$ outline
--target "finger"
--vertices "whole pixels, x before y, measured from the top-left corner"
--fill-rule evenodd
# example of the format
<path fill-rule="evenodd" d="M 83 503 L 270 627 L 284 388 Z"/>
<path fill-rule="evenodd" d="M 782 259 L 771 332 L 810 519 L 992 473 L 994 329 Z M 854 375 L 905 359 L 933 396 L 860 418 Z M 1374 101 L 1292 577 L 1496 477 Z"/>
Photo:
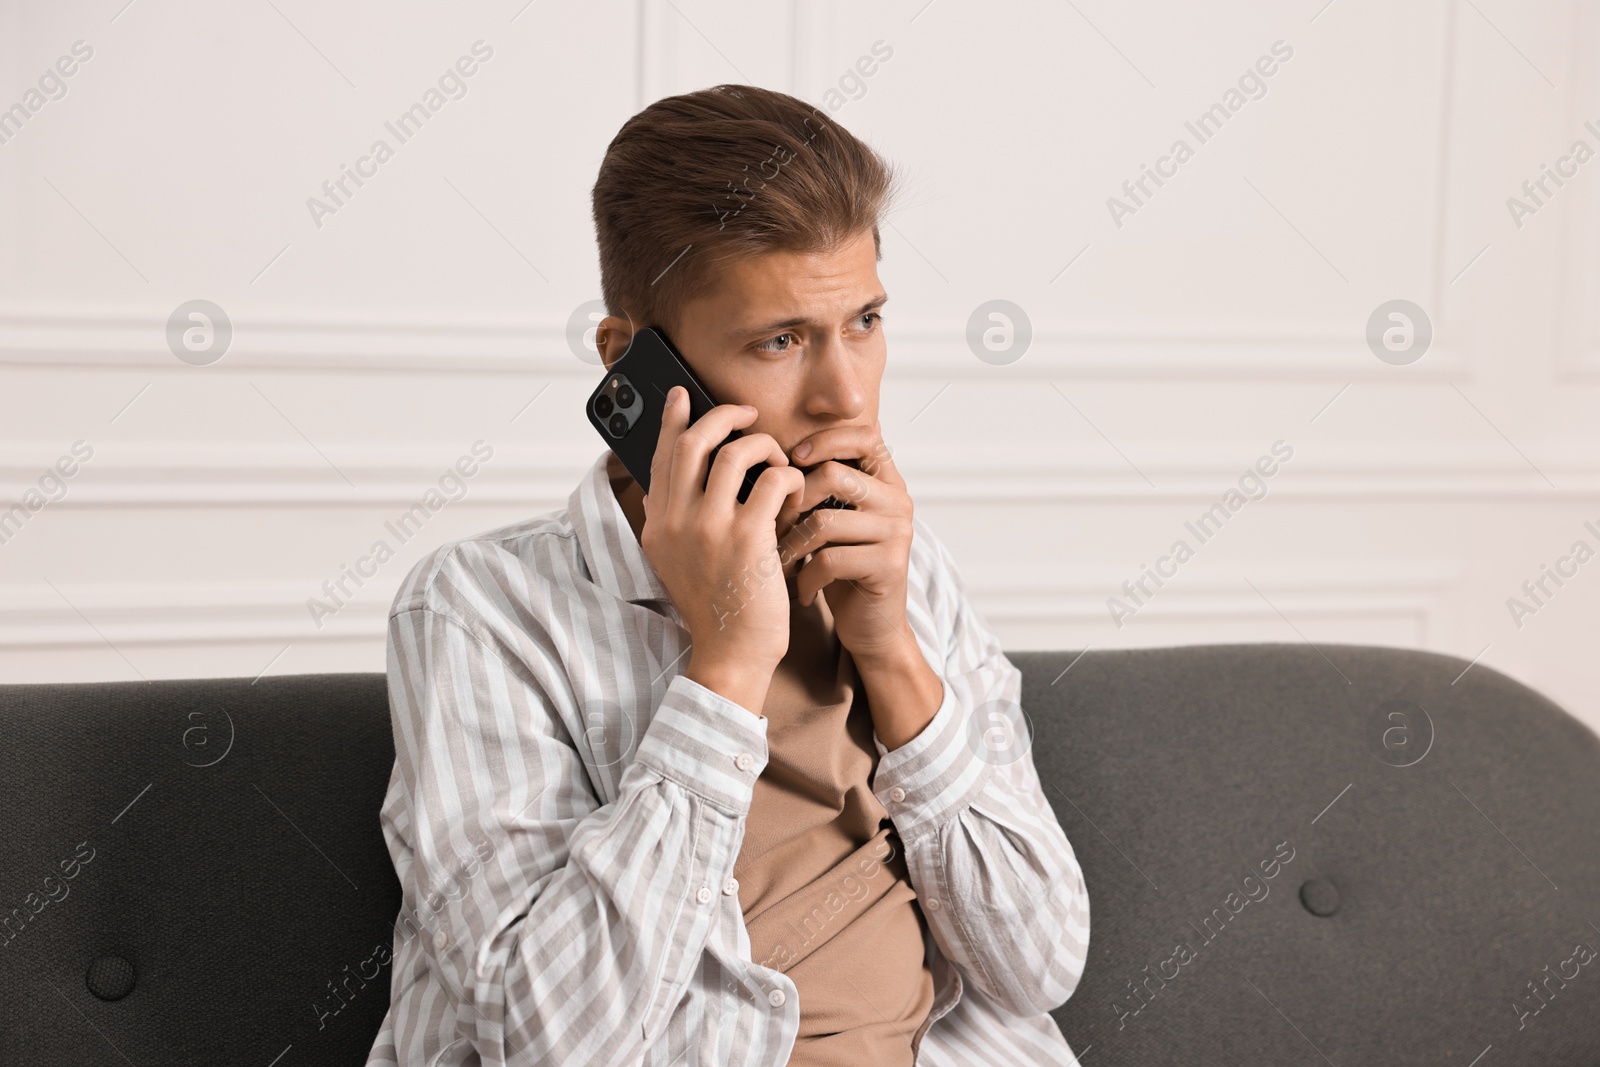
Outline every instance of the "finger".
<path fill-rule="evenodd" d="M 796 467 L 784 465 L 770 467 L 759 475 L 742 509 L 754 519 L 765 522 L 772 522 L 777 525 L 779 511 L 786 508 L 786 501 L 798 498 L 804 487 L 804 477 Z M 780 529 L 779 536 L 787 531 Z"/>
<path fill-rule="evenodd" d="M 788 459 L 775 439 L 767 433 L 747 435 L 723 444 L 711 462 L 711 470 L 705 493 L 708 506 L 715 506 L 731 518 L 732 509 L 739 506 L 737 495 L 745 479 L 749 468 L 762 461 L 776 467 L 788 467 Z"/>
<path fill-rule="evenodd" d="M 851 458 L 858 460 L 861 471 L 890 485 L 906 486 L 881 435 L 881 426 L 876 422 L 870 426 L 858 424 L 832 427 L 817 432 L 795 443 L 797 449 L 801 443 L 809 443 L 812 449 L 802 457 L 796 457 L 791 449 L 791 458 L 803 468 L 829 459 L 840 460 Z"/>
<path fill-rule="evenodd" d="M 849 475 L 838 475 L 832 468 L 842 467 L 841 461 L 831 461 L 813 467 L 800 468 L 805 476 L 803 492 L 787 502 L 779 518 L 788 528 L 816 513 L 822 503 L 832 498 L 838 503 L 825 510 L 843 509 L 844 505 L 862 511 L 871 503 L 870 490 L 865 483 L 869 480 L 860 472 L 848 467 L 843 468 Z M 848 476 L 853 475 L 855 480 L 851 483 Z"/>
<path fill-rule="evenodd" d="M 800 476 L 794 483 L 794 488 L 780 500 L 775 522 L 775 535 L 780 542 L 793 530 L 797 522 L 803 518 L 804 508 L 800 505 L 806 490 L 806 483 L 804 472 L 799 468 L 792 465 L 788 469 L 793 470 Z"/>
<path fill-rule="evenodd" d="M 681 501 L 684 506 L 698 505 L 703 496 L 707 478 L 708 456 L 712 448 L 727 438 L 731 430 L 749 425 L 756 417 L 755 408 L 725 404 L 714 407 L 693 422 L 688 422 L 674 440 L 671 454 L 673 494 L 673 501 Z M 686 392 L 681 400 L 684 420 L 688 419 L 688 400 Z"/>
<path fill-rule="evenodd" d="M 685 389 L 675 385 L 668 392 L 663 408 L 656 446 L 651 461 L 650 490 L 645 493 L 647 515 L 660 510 L 671 497 L 672 473 L 672 460 L 676 440 L 687 423 L 688 404 Z"/>
<path fill-rule="evenodd" d="M 819 549 L 826 544 L 864 544 L 881 542 L 893 536 L 895 528 L 893 518 L 879 514 L 837 509 L 821 509 L 802 519 L 779 542 L 780 551 L 786 556 L 803 556 Z"/>
<path fill-rule="evenodd" d="M 879 561 L 883 554 L 882 548 L 876 544 L 869 545 L 827 546 L 817 551 L 799 571 L 796 580 L 797 598 L 801 604 L 809 606 L 818 591 L 838 580 L 864 581 L 879 572 Z"/>
<path fill-rule="evenodd" d="M 828 460 L 806 471 L 805 491 L 796 504 L 797 511 L 795 517 L 797 521 L 830 497 L 857 510 L 882 510 L 885 502 L 891 495 L 887 487 L 864 472 L 845 465 L 842 461 Z"/>

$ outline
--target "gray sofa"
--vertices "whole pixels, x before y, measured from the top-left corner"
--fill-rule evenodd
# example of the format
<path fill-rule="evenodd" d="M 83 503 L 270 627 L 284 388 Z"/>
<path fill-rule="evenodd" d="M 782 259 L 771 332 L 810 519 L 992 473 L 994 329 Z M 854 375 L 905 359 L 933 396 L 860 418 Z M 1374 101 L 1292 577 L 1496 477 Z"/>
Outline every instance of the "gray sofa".
<path fill-rule="evenodd" d="M 1083 866 L 1091 898 L 1091 957 L 1077 991 L 1054 1016 L 1085 1064 L 1525 1065 L 1600 1065 L 1600 775 L 1600 738 L 1549 700 L 1481 665 L 1413 650 L 1299 644 L 1186 647 L 1131 652 L 1015 652 L 1039 775 Z M 383 676 L 363 674 L 139 683 L 0 686 L 0 834 L 0 1064 L 361 1065 L 389 1001 L 388 947 L 401 897 L 376 819 L 394 757 Z"/>

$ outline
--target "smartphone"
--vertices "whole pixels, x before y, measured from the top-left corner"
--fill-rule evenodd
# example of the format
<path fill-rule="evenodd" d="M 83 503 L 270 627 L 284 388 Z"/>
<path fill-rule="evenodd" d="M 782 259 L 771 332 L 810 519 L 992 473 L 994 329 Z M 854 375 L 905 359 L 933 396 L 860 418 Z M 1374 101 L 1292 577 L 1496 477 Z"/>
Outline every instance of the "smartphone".
<path fill-rule="evenodd" d="M 645 492 L 649 491 L 652 460 L 660 434 L 662 416 L 668 392 L 675 385 L 686 388 L 690 405 L 690 425 L 717 405 L 660 327 L 638 330 L 625 351 L 590 396 L 585 407 L 589 420 Z M 737 500 L 744 504 L 757 479 L 770 465 L 763 461 L 748 467 Z M 743 435 L 737 427 L 709 453 L 712 460 L 723 445 Z M 706 481 L 711 471 L 708 463 Z"/>

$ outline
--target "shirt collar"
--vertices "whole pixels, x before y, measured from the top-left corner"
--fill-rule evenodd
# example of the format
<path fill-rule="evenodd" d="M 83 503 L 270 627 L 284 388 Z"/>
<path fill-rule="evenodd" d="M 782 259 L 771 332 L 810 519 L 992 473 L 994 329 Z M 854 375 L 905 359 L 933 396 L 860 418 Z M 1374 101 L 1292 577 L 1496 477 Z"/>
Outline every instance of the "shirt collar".
<path fill-rule="evenodd" d="M 625 467 L 610 449 L 605 449 L 595 460 L 568 500 L 568 514 L 592 577 L 602 588 L 627 601 L 670 600 L 670 595 L 645 555 L 612 488 L 611 477 L 627 477 Z"/>

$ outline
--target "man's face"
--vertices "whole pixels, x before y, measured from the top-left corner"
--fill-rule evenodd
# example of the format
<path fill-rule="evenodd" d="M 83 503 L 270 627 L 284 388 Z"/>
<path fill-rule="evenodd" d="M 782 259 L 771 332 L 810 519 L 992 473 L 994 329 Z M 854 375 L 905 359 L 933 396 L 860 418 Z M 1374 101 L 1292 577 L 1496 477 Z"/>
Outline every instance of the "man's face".
<path fill-rule="evenodd" d="M 878 311 L 887 299 L 876 271 L 876 250 L 870 229 L 827 253 L 776 252 L 725 261 L 711 290 L 683 306 L 667 333 L 713 397 L 722 404 L 753 404 L 758 417 L 743 433 L 769 433 L 793 462 L 792 449 L 816 431 L 840 425 L 873 425 L 878 416 L 879 390 L 886 357 L 886 343 Z M 626 349 L 627 319 L 606 318 L 608 366 Z"/>

